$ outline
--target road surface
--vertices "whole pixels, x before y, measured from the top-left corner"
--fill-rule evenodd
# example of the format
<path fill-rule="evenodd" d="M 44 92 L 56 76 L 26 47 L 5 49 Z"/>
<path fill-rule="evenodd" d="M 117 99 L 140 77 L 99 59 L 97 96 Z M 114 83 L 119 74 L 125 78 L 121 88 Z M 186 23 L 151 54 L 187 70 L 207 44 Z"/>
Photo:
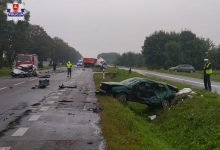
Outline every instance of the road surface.
<path fill-rule="evenodd" d="M 203 80 L 199 79 L 192 78 L 183 76 L 176 75 L 172 75 L 163 73 L 153 72 L 155 71 L 142 70 L 136 69 L 132 69 L 132 71 L 134 71 L 140 74 L 147 76 L 155 77 L 164 79 L 174 81 L 192 86 L 199 88 L 204 88 L 204 85 Z M 220 94 L 220 82 L 216 82 L 212 81 L 212 91 L 217 93 Z M 128 70 L 128 68 L 120 68 L 123 69 Z"/>
<path fill-rule="evenodd" d="M 91 70 L 87 69 L 85 71 L 81 69 L 75 70 L 71 79 L 68 79 L 65 72 L 53 73 L 51 75 L 50 82 L 50 86 L 44 89 L 33 89 L 31 88 L 38 84 L 39 78 L 29 78 L 15 79 L 8 77 L 0 78 L 0 150 L 77 150 L 98 150 L 104 149 L 104 144 L 99 125 L 100 118 L 98 114 L 99 110 L 96 97 L 95 96 L 95 87 Z M 74 88 L 68 88 L 61 89 L 57 88 L 62 84 L 63 84 Z"/>

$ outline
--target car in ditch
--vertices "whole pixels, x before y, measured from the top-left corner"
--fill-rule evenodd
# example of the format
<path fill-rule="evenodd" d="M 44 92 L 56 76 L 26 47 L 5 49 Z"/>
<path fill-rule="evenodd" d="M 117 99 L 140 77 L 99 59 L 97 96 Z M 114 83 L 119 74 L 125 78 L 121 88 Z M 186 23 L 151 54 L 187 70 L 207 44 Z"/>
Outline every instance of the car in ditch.
<path fill-rule="evenodd" d="M 176 93 L 178 92 L 178 88 L 169 84 L 155 81 L 144 78 L 140 78 L 136 77 L 135 78 L 131 78 L 124 80 L 120 82 L 102 82 L 100 86 L 100 92 L 105 94 L 112 95 L 122 102 L 131 101 L 140 102 L 138 103 L 146 104 L 149 106 L 160 106 L 164 107 L 164 108 L 169 106 L 174 98 Z"/>

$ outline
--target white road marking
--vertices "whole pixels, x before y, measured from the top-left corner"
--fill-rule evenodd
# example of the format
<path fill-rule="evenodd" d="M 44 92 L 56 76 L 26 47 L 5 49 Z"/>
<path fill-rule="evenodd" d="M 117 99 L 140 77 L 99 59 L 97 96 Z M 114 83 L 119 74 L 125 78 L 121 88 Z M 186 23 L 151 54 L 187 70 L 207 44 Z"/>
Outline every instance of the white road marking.
<path fill-rule="evenodd" d="M 10 150 L 12 148 L 10 147 L 0 147 L 0 150 Z"/>
<path fill-rule="evenodd" d="M 148 74 L 156 76 L 168 78 L 178 80 L 187 82 L 192 83 L 194 83 L 202 85 L 205 84 L 200 82 L 190 80 L 184 79 L 179 78 L 170 76 L 158 74 L 155 73 L 145 72 L 145 74 Z M 216 85 L 212 85 L 212 87 L 220 88 L 220 86 Z"/>
<path fill-rule="evenodd" d="M 50 107 L 41 107 L 40 111 L 47 111 L 49 108 Z"/>
<path fill-rule="evenodd" d="M 32 79 L 29 81 L 33 81 L 38 79 L 36 78 Z"/>
<path fill-rule="evenodd" d="M 33 115 L 33 117 L 32 115 L 28 121 L 37 121 L 40 117 L 40 115 Z"/>
<path fill-rule="evenodd" d="M 55 93 L 58 95 L 62 95 L 64 93 Z"/>
<path fill-rule="evenodd" d="M 47 104 L 54 104 L 56 102 L 54 101 L 47 101 Z"/>
<path fill-rule="evenodd" d="M 19 128 L 16 132 L 11 135 L 13 136 L 22 136 L 27 132 L 29 128 Z"/>
<path fill-rule="evenodd" d="M 67 90 L 63 89 L 65 90 L 58 90 L 61 92 L 65 92 Z"/>
<path fill-rule="evenodd" d="M 2 87 L 4 88 L 0 88 L 0 92 L 1 91 L 5 89 L 7 89 L 7 87 Z"/>
<path fill-rule="evenodd" d="M 88 110 L 86 109 L 86 105 L 84 105 L 83 110 L 84 111 Z"/>
<path fill-rule="evenodd" d="M 21 83 L 14 84 L 14 86 L 20 85 L 26 83 L 24 82 L 19 82 Z"/>
<path fill-rule="evenodd" d="M 58 99 L 60 97 L 58 96 L 53 96 L 50 98 L 54 99 Z"/>

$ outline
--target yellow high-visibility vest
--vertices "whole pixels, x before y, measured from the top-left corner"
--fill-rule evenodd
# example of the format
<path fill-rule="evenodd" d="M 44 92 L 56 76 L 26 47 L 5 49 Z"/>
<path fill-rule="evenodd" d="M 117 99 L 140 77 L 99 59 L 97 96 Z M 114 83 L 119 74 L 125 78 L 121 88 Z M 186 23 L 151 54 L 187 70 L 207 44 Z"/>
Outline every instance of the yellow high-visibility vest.
<path fill-rule="evenodd" d="M 67 68 L 72 68 L 73 64 L 72 66 L 71 62 L 69 62 L 66 64 Z"/>
<path fill-rule="evenodd" d="M 206 64 L 205 63 L 204 69 L 205 67 L 205 73 L 209 75 L 211 75 L 213 72 L 212 68 L 210 68 L 208 67 L 212 64 L 210 63 Z M 210 69 L 207 69 L 208 68 Z"/>

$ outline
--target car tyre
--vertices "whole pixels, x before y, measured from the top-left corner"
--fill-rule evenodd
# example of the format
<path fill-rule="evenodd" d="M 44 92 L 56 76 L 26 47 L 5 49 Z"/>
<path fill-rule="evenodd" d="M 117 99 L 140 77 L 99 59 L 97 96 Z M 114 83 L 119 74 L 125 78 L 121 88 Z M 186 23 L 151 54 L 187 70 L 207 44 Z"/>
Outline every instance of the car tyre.
<path fill-rule="evenodd" d="M 170 104 L 169 101 L 165 100 L 163 100 L 162 102 L 161 100 L 161 105 L 164 110 L 166 110 L 170 108 Z"/>
<path fill-rule="evenodd" d="M 120 93 L 116 95 L 116 99 L 121 102 L 124 103 L 127 101 L 127 97 L 126 93 Z"/>

